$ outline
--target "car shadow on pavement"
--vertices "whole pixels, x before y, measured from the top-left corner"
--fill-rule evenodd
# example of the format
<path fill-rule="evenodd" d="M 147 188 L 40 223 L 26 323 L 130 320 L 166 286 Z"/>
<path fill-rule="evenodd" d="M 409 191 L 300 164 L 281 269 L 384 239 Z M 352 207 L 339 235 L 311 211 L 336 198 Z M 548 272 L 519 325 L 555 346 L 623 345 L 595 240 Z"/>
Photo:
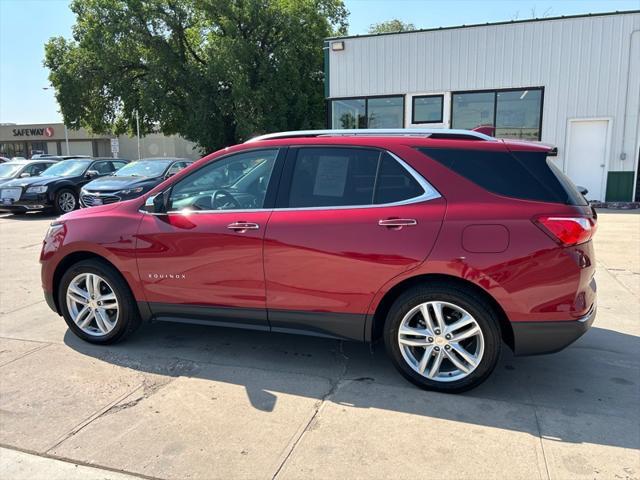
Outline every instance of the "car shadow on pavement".
<path fill-rule="evenodd" d="M 381 344 L 372 349 L 369 345 L 319 338 L 179 324 L 155 323 L 143 325 L 136 334 L 123 343 L 109 346 L 96 346 L 84 342 L 67 330 L 64 340 L 66 345 L 80 353 L 119 366 L 147 373 L 175 377 L 190 377 L 242 385 L 245 389 L 252 407 L 269 413 L 276 408 L 279 393 L 316 398 L 353 408 L 385 410 L 469 424 L 524 432 L 555 441 L 606 445 L 637 449 L 640 445 L 637 404 L 639 396 L 640 337 L 594 327 L 572 346 L 557 354 L 533 357 L 514 357 L 506 347 L 492 376 L 480 387 L 461 395 L 446 395 L 423 391 L 404 380 L 393 368 Z M 315 379 L 328 385 L 323 395 L 309 392 L 309 384 Z"/>
<path fill-rule="evenodd" d="M 5 218 L 9 220 L 26 221 L 43 220 L 49 219 L 53 220 L 58 216 L 52 212 L 30 212 L 22 214 L 12 214 L 8 212 L 0 212 L 0 217 Z"/>

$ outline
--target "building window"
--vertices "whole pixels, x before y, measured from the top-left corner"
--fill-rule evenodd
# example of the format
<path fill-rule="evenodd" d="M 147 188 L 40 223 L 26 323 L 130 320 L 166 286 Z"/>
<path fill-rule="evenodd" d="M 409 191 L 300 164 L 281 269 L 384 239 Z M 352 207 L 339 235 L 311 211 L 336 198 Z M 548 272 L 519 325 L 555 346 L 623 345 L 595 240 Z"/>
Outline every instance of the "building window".
<path fill-rule="evenodd" d="M 501 90 L 477 92 L 456 92 L 452 94 L 451 122 L 452 128 L 467 129 L 473 129 L 479 127 L 488 127 L 495 137 L 530 140 L 540 140 L 541 132 L 541 120 L 543 92 L 541 87 L 532 88 Z"/>
<path fill-rule="evenodd" d="M 404 96 L 385 96 L 383 97 L 374 97 L 347 99 L 336 99 L 330 101 L 331 115 L 331 128 L 338 129 L 351 129 L 358 128 L 362 129 L 371 128 L 402 128 L 404 124 Z"/>
<path fill-rule="evenodd" d="M 444 95 L 426 95 L 424 96 L 412 96 L 412 124 L 437 123 L 443 123 L 443 113 Z"/>

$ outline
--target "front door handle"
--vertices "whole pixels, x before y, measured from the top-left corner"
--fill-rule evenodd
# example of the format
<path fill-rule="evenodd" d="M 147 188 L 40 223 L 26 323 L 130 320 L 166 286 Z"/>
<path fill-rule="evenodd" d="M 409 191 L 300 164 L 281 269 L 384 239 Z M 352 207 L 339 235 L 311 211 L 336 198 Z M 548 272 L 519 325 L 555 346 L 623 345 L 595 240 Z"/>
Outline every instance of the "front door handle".
<path fill-rule="evenodd" d="M 227 226 L 228 229 L 239 232 L 243 232 L 249 230 L 257 230 L 259 229 L 259 225 L 255 223 L 239 221 L 238 222 L 234 222 L 228 225 Z"/>
<path fill-rule="evenodd" d="M 387 219 L 382 219 L 378 221 L 378 225 L 381 226 L 386 227 L 390 229 L 400 229 L 406 226 L 413 226 L 417 225 L 417 221 L 415 219 L 401 218 L 391 218 Z"/>

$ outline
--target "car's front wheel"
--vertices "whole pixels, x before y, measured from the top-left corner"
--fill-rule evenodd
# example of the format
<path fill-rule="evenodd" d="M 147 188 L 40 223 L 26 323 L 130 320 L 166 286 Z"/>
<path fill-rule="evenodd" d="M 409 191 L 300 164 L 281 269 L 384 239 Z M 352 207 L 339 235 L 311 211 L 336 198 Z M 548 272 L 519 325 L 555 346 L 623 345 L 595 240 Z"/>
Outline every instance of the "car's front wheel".
<path fill-rule="evenodd" d="M 65 272 L 60 281 L 58 293 L 58 300 L 64 319 L 71 330 L 79 337 L 89 342 L 103 344 L 113 343 L 123 339 L 135 330 L 140 325 L 140 317 L 135 300 L 127 284 L 118 271 L 105 262 L 98 260 L 86 260 L 74 264 Z"/>
<path fill-rule="evenodd" d="M 501 339 L 497 314 L 489 303 L 472 290 L 453 283 L 443 282 L 413 288 L 403 293 L 392 305 L 385 325 L 384 338 L 386 348 L 399 371 L 410 381 L 423 388 L 442 392 L 457 393 L 473 388 L 483 382 L 493 370 L 497 362 L 501 347 Z"/>
<path fill-rule="evenodd" d="M 56 193 L 54 201 L 54 206 L 56 213 L 60 215 L 71 212 L 77 208 L 78 204 L 78 200 L 75 193 L 72 190 L 64 188 L 66 189 L 62 189 Z"/>

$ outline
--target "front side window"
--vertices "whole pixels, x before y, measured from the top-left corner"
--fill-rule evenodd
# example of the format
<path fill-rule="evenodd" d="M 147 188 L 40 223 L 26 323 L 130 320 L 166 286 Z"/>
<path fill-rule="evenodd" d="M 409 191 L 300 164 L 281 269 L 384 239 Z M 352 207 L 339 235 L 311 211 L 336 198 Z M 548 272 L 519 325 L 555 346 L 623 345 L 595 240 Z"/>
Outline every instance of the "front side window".
<path fill-rule="evenodd" d="M 237 154 L 209 163 L 176 183 L 170 193 L 170 210 L 174 211 L 185 210 L 247 210 L 263 208 L 269 182 L 278 153 L 278 149 L 268 149 Z"/>
<path fill-rule="evenodd" d="M 31 176 L 37 176 L 41 174 L 45 169 L 49 167 L 50 164 L 39 163 L 35 163 L 35 164 L 30 165 L 26 168 L 25 169 L 23 173 L 27 173 Z"/>
<path fill-rule="evenodd" d="M 335 129 L 356 129 L 379 128 L 403 128 L 404 104 L 404 96 L 386 96 L 384 97 L 358 98 L 352 99 L 339 99 L 331 100 L 330 104 L 331 112 L 331 127 Z"/>
<path fill-rule="evenodd" d="M 100 161 L 102 162 L 98 162 L 94 163 L 91 167 L 91 170 L 96 170 L 99 174 L 103 175 L 111 173 L 115 170 L 113 165 L 111 161 Z"/>
<path fill-rule="evenodd" d="M 412 124 L 437 123 L 443 123 L 443 113 L 444 95 L 426 95 L 424 96 L 416 96 L 412 97 Z"/>
<path fill-rule="evenodd" d="M 316 148 L 300 148 L 295 159 L 288 201 L 288 208 L 311 208 L 361 206 L 392 203 L 418 197 L 425 192 L 411 174 L 386 152 L 372 149 L 323 147 Z"/>

